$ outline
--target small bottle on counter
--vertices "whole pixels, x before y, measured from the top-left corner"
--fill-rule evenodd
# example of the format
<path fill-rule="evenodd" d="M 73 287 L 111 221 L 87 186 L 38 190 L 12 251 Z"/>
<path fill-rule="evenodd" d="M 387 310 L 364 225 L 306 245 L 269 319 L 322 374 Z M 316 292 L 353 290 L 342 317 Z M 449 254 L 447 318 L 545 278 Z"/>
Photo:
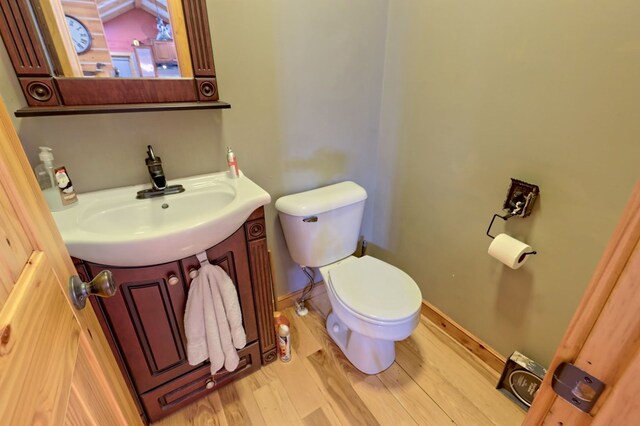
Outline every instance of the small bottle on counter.
<path fill-rule="evenodd" d="M 289 325 L 281 324 L 278 330 L 278 345 L 280 360 L 283 362 L 289 362 L 291 359 L 290 333 Z"/>
<path fill-rule="evenodd" d="M 229 176 L 231 179 L 235 179 L 239 177 L 239 170 L 237 162 L 237 160 L 234 153 L 229 146 L 228 148 L 227 146 L 227 162 L 229 169 Z"/>
<path fill-rule="evenodd" d="M 37 180 L 51 211 L 58 211 L 77 203 L 78 199 L 76 195 L 67 171 L 64 166 L 53 164 L 54 159 L 52 149 L 48 147 L 40 147 L 39 158 L 42 162 L 36 166 L 34 170 Z"/>

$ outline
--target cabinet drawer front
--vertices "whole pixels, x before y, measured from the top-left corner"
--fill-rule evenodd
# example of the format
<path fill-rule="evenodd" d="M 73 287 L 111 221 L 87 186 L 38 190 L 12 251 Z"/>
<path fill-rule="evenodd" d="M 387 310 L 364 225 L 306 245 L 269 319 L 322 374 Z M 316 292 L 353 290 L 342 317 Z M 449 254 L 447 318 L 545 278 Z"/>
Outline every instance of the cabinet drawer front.
<path fill-rule="evenodd" d="M 197 369 L 153 390 L 141 395 L 141 400 L 150 421 L 153 422 L 178 410 L 232 381 L 249 374 L 259 369 L 261 364 L 259 346 L 257 342 L 238 351 L 240 361 L 237 369 L 231 373 L 223 369 L 212 377 L 208 363 Z M 213 386 L 207 390 L 207 382 L 212 382 Z"/>

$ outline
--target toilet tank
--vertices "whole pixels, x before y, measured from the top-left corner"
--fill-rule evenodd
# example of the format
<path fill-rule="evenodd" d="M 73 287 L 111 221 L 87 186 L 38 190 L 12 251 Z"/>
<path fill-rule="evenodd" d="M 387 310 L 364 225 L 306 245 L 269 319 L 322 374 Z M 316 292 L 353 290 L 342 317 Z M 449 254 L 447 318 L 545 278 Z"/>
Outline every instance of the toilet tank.
<path fill-rule="evenodd" d="M 365 189 L 353 182 L 347 181 L 332 185 L 282 197 L 276 201 L 275 206 L 279 213 L 280 220 L 288 249 L 293 261 L 302 266 L 317 267 L 329 264 L 353 254 L 357 247 L 365 202 L 367 195 Z"/>

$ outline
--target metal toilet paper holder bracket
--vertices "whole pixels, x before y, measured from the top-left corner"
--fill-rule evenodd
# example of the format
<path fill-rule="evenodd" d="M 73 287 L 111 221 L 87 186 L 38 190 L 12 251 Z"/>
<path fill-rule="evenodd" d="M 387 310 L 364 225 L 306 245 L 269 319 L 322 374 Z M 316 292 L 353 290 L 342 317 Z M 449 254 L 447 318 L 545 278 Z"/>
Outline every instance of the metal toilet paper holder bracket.
<path fill-rule="evenodd" d="M 490 234 L 491 228 L 497 216 L 505 221 L 514 216 L 514 214 L 510 213 L 508 213 L 504 215 L 500 215 L 496 213 L 493 217 L 486 232 L 486 235 L 493 239 L 495 239 L 495 237 Z M 527 252 L 522 254 L 518 262 L 522 262 L 526 256 L 530 255 L 534 255 L 538 252 L 534 250 L 535 251 Z"/>
<path fill-rule="evenodd" d="M 490 234 L 490 231 L 495 220 L 498 217 L 504 220 L 505 221 L 514 215 L 510 213 L 508 213 L 503 216 L 496 213 L 491 220 L 486 232 L 486 235 L 493 239 L 496 238 Z"/>
<path fill-rule="evenodd" d="M 492 225 L 497 217 L 505 221 L 514 216 L 526 217 L 530 215 L 532 211 L 533 205 L 540 192 L 539 186 L 519 180 L 511 178 L 511 181 L 503 207 L 507 212 L 505 215 L 494 214 L 485 234 L 494 240 L 495 238 L 491 233 Z M 527 255 L 537 254 L 537 251 L 533 251 L 522 254 L 520 261 L 523 261 Z"/>

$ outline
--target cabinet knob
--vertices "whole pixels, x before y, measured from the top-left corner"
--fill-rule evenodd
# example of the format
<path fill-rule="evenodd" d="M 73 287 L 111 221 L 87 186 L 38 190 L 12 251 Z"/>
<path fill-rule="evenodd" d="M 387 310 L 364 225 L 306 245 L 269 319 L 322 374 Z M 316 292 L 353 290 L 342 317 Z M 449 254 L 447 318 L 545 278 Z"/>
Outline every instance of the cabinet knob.
<path fill-rule="evenodd" d="M 86 304 L 86 298 L 91 295 L 94 295 L 102 297 L 110 297 L 115 294 L 117 288 L 111 272 L 107 270 L 104 270 L 97 275 L 94 279 L 89 282 L 83 282 L 79 276 L 75 275 L 70 277 L 68 285 L 69 296 L 77 310 L 80 310 L 84 308 Z"/>
<path fill-rule="evenodd" d="M 212 389 L 215 385 L 215 381 L 212 379 L 208 379 L 205 385 L 206 389 Z"/>
<path fill-rule="evenodd" d="M 191 269 L 190 269 L 188 274 L 191 279 L 195 279 L 196 278 L 198 274 L 198 270 L 194 268 L 193 268 Z"/>
<path fill-rule="evenodd" d="M 173 274 L 169 276 L 168 281 L 169 285 L 173 285 L 171 286 L 178 284 L 180 281 L 178 277 L 175 275 Z"/>

